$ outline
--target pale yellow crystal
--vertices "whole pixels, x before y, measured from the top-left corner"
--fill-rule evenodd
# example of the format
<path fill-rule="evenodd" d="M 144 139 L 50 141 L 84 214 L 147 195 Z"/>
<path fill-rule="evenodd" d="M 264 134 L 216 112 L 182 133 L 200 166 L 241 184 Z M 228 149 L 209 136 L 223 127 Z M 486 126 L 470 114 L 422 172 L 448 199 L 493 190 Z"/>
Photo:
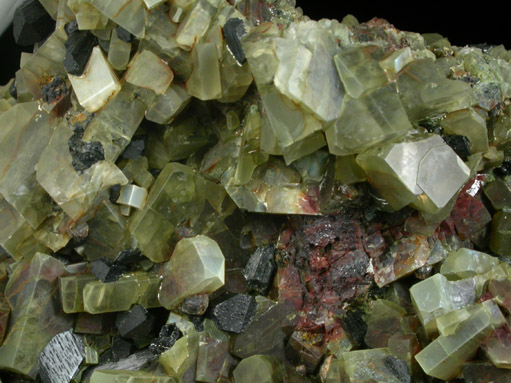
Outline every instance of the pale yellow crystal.
<path fill-rule="evenodd" d="M 116 76 L 102 52 L 100 47 L 96 46 L 93 50 L 86 68 L 82 76 L 68 75 L 79 102 L 87 111 L 94 112 L 105 106 L 108 102 L 121 88 L 121 86 Z"/>
<path fill-rule="evenodd" d="M 174 307 L 187 297 L 198 294 L 210 293 L 215 291 L 225 284 L 225 259 L 217 243 L 208 237 L 203 235 L 199 235 L 191 238 L 185 238 L 179 241 L 176 246 L 170 260 L 165 267 L 163 279 L 159 294 L 160 303 L 165 307 L 169 309 Z"/>
<path fill-rule="evenodd" d="M 165 62 L 152 52 L 147 50 L 143 50 L 135 55 L 129 65 L 128 70 L 125 75 L 125 81 L 139 87 L 152 90 L 157 94 L 164 94 L 175 76 L 169 66 Z"/>
<path fill-rule="evenodd" d="M 222 89 L 220 75 L 220 67 L 218 53 L 214 43 L 196 43 L 192 52 L 193 62 L 194 64 L 192 73 L 186 84 L 187 91 L 191 95 L 202 100 L 211 100 L 220 98 L 222 95 Z"/>

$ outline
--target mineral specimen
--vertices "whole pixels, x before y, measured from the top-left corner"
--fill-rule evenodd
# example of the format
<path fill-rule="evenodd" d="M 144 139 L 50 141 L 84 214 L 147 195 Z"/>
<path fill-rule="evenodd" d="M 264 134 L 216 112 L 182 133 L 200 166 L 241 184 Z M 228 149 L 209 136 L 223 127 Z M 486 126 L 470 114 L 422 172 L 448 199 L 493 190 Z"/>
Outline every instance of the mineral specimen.
<path fill-rule="evenodd" d="M 400 31 L 383 19 L 360 22 L 350 15 L 341 20 L 310 20 L 292 0 L 26 0 L 15 14 L 14 33 L 19 44 L 35 44 L 33 51 L 22 53 L 18 72 L 0 90 L 0 380 L 87 383 L 264 383 L 416 383 L 453 379 L 466 383 L 510 380 L 511 354 L 511 251 L 511 53 L 502 46 L 478 45 L 455 47 L 444 36 Z"/>

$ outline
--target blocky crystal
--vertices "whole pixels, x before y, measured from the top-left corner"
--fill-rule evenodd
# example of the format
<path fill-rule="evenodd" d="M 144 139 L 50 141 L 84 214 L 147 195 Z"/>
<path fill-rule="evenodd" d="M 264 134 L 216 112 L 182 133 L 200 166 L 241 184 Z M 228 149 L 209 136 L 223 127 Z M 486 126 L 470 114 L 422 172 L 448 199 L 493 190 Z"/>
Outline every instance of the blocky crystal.
<path fill-rule="evenodd" d="M 213 292 L 225 284 L 225 260 L 222 252 L 215 241 L 203 235 L 194 237 L 181 239 L 176 246 L 170 260 L 165 266 L 164 275 L 159 293 L 159 300 L 162 306 L 170 309 L 178 305 L 184 298 L 199 294 Z"/>

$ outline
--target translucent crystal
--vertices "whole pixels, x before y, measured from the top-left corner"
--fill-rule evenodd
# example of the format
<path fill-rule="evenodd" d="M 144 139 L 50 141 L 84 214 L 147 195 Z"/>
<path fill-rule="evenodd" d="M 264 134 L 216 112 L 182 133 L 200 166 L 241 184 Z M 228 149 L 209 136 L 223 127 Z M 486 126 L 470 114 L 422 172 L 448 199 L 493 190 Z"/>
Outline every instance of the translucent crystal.
<path fill-rule="evenodd" d="M 392 144 L 370 150 L 357 156 L 357 162 L 365 171 L 371 184 L 375 186 L 394 209 L 399 209 L 413 202 L 415 207 L 421 210 L 433 213 L 445 206 L 464 184 L 468 180 L 470 173 L 469 169 L 450 147 L 438 136 L 433 136 L 415 141 Z M 437 170 L 442 169 L 443 173 Z"/>
<path fill-rule="evenodd" d="M 466 109 L 447 114 L 440 124 L 446 134 L 456 134 L 466 136 L 469 140 L 472 153 L 485 152 L 488 150 L 488 134 L 486 126 L 486 122 L 474 109 Z"/>
<path fill-rule="evenodd" d="M 108 18 L 104 15 L 89 2 L 78 0 L 69 0 L 66 2 L 59 2 L 59 6 L 61 9 L 60 16 L 65 15 L 72 11 L 70 15 L 74 15 L 78 24 L 78 28 L 81 30 L 86 30 L 101 29 L 106 27 L 108 23 Z M 59 17 L 58 22 L 65 24 L 65 19 L 61 21 Z M 67 11 L 65 8 L 68 6 Z"/>
<path fill-rule="evenodd" d="M 343 156 L 362 152 L 370 147 L 396 139 L 403 136 L 412 128 L 398 95 L 393 85 L 388 85 L 375 90 L 358 98 L 345 97 L 343 102 L 340 117 L 325 131 L 330 153 Z"/>
<path fill-rule="evenodd" d="M 270 88 L 267 91 L 261 92 L 261 96 L 264 108 L 271 132 L 274 136 L 279 146 L 282 148 L 288 147 L 294 143 L 301 140 L 322 129 L 321 123 L 312 115 L 302 110 L 294 103 L 290 99 L 283 95 L 275 89 Z"/>
<path fill-rule="evenodd" d="M 341 378 L 343 382 L 354 383 L 364 383 L 379 382 L 400 383 L 404 381 L 410 374 L 406 368 L 406 364 L 401 376 L 397 374 L 397 370 L 392 368 L 393 364 L 392 362 L 393 358 L 390 354 L 388 348 L 375 348 L 377 349 L 360 350 L 343 353 L 341 357 Z"/>
<path fill-rule="evenodd" d="M 511 208 L 511 191 L 507 183 L 500 179 L 497 179 L 492 182 L 485 185 L 484 189 L 484 193 L 491 203 L 495 210 L 501 210 L 507 208 Z"/>
<path fill-rule="evenodd" d="M 148 10 L 151 10 L 164 3 L 165 3 L 165 0 L 144 0 L 144 2 Z"/>
<path fill-rule="evenodd" d="M 218 53 L 214 43 L 195 43 L 192 53 L 193 61 L 193 70 L 191 75 L 186 84 L 187 91 L 191 95 L 202 100 L 208 100 L 219 99 L 222 94 L 222 89 L 220 75 L 220 70 Z M 201 1 L 206 3 L 206 0 Z"/>
<path fill-rule="evenodd" d="M 129 144 L 133 136 L 143 119 L 147 107 L 139 98 L 135 97 L 136 91 L 128 84 L 124 84 L 121 90 L 101 111 L 97 112 L 85 131 L 83 139 L 89 141 L 98 141 L 103 145 L 105 160 L 114 162 Z"/>
<path fill-rule="evenodd" d="M 155 275 L 147 274 L 143 272 L 137 272 L 125 275 L 115 282 L 104 283 L 100 281 L 95 281 L 87 283 L 83 290 L 84 311 L 93 314 L 97 314 L 109 312 L 128 311 L 133 304 L 140 304 L 147 308 L 158 307 L 157 290 L 161 279 Z"/>
<path fill-rule="evenodd" d="M 167 126 L 155 129 L 150 133 L 148 141 L 149 161 L 151 165 L 158 168 L 163 168 L 169 161 L 176 161 L 188 158 L 194 153 L 211 142 L 211 135 L 200 121 L 194 117 L 190 117 L 171 124 Z"/>
<path fill-rule="evenodd" d="M 406 310 L 394 303 L 383 299 L 378 299 L 373 305 L 371 309 L 371 313 L 367 322 L 367 329 L 364 340 L 367 345 L 372 348 L 387 347 L 387 344 L 390 337 L 401 330 L 401 318 L 406 315 Z"/>
<path fill-rule="evenodd" d="M 448 279 L 453 280 L 468 278 L 476 275 L 485 273 L 489 271 L 500 264 L 498 259 L 485 253 L 465 248 L 462 248 L 450 254 L 441 266 L 440 272 L 448 278 Z"/>
<path fill-rule="evenodd" d="M 190 238 L 185 238 L 178 242 L 175 248 L 170 260 L 165 267 L 164 275 L 159 294 L 160 303 L 165 307 L 169 309 L 176 306 L 185 298 L 193 295 L 213 292 L 225 284 L 225 259 L 220 249 L 215 241 L 203 235 Z"/>
<path fill-rule="evenodd" d="M 129 0 L 125 1 L 111 0 L 89 0 L 90 3 L 106 16 L 122 27 L 130 32 L 134 35 L 140 38 L 144 37 L 145 32 L 145 28 L 144 28 L 147 17 L 147 11 L 142 0 Z"/>
<path fill-rule="evenodd" d="M 190 50 L 194 45 L 207 31 L 214 15 L 215 15 L 221 3 L 221 0 L 198 0 L 194 5 L 183 21 L 180 24 L 176 37 L 176 41 L 183 49 Z"/>
<path fill-rule="evenodd" d="M 59 278 L 62 307 L 65 313 L 71 313 L 82 312 L 84 311 L 83 290 L 86 284 L 96 280 L 96 276 L 86 273 L 88 274 L 81 274 L 74 276 L 68 276 Z"/>
<path fill-rule="evenodd" d="M 276 359 L 266 355 L 253 355 L 253 356 L 243 359 L 233 372 L 234 380 L 235 383 L 249 383 L 253 382 L 268 383 L 276 383 L 282 381 L 283 369 L 278 359 Z"/>
<path fill-rule="evenodd" d="M 460 323 L 452 334 L 447 336 L 441 335 L 417 354 L 415 358 L 425 372 L 429 375 L 439 379 L 448 380 L 455 378 L 461 371 L 462 364 L 473 356 L 480 344 L 490 333 L 494 327 L 491 314 L 482 304 L 478 309 L 473 312 L 470 317 Z"/>
<path fill-rule="evenodd" d="M 83 245 L 84 255 L 90 260 L 94 260 L 103 257 L 114 260 L 120 252 L 130 246 L 130 236 L 127 227 L 127 223 L 125 218 L 121 214 L 119 207 L 106 200 L 99 204 L 94 216 L 88 222 L 88 234 Z"/>
<path fill-rule="evenodd" d="M 318 44 L 312 52 L 305 46 L 293 40 L 278 38 L 274 40 L 275 53 L 279 62 L 274 81 L 277 88 L 280 92 L 294 101 L 302 104 L 319 119 L 328 123 L 338 118 L 343 98 L 342 87 L 332 61 L 332 57 L 322 44 Z"/>
<path fill-rule="evenodd" d="M 414 235 L 395 242 L 384 256 L 381 257 L 380 261 L 382 264 L 375 267 L 374 279 L 379 287 L 385 286 L 394 281 L 413 272 L 426 264 L 428 260 L 431 251 L 426 237 L 421 235 Z"/>
<path fill-rule="evenodd" d="M 336 55 L 334 59 L 337 70 L 348 95 L 353 98 L 358 98 L 368 90 L 383 86 L 387 81 L 385 74 L 379 64 L 379 60 L 383 57 L 383 52 L 381 48 L 375 45 L 369 45 L 365 46 L 356 46 L 343 49 L 340 53 Z"/>
<path fill-rule="evenodd" d="M 360 166 L 356 162 L 354 154 L 349 156 L 336 156 L 335 171 L 335 179 L 340 181 L 344 184 L 352 184 L 358 182 L 362 182 L 366 180 L 366 176 L 364 172 Z"/>
<path fill-rule="evenodd" d="M 53 336 L 72 327 L 73 319 L 62 313 L 59 299 L 56 295 L 57 290 L 58 277 L 65 273 L 64 265 L 59 261 L 50 255 L 38 253 L 29 261 L 25 260 L 19 263 L 10 279 L 5 291 L 5 297 L 12 308 L 7 337 L 0 349 L 0 369 L 7 369 L 13 372 L 35 379 L 38 372 L 40 352 Z"/>
<path fill-rule="evenodd" d="M 140 209 L 144 206 L 147 198 L 147 190 L 138 186 L 134 185 L 123 185 L 120 190 L 120 194 L 117 203 L 129 206 Z"/>
<path fill-rule="evenodd" d="M 162 262 L 169 259 L 172 246 L 178 239 L 175 230 L 185 223 L 189 227 L 204 234 L 220 232 L 226 229 L 222 220 L 232 212 L 234 207 L 226 198 L 226 193 L 220 186 L 201 177 L 190 168 L 178 163 L 170 163 L 165 166 L 152 187 L 145 207 L 134 214 L 130 220 L 129 229 L 134 238 L 138 241 L 138 246 L 147 257 L 155 262 Z"/>
<path fill-rule="evenodd" d="M 125 81 L 139 87 L 152 90 L 157 94 L 164 94 L 174 78 L 174 74 L 168 65 L 155 54 L 148 50 L 144 50 L 137 53 L 130 63 L 127 71 L 125 75 Z"/>
<path fill-rule="evenodd" d="M 79 102 L 87 111 L 94 112 L 104 107 L 113 96 L 118 93 L 121 87 L 116 75 L 113 71 L 101 50 L 100 46 L 96 46 L 93 50 L 86 68 L 82 76 L 68 75 Z"/>
<path fill-rule="evenodd" d="M 471 102 L 472 90 L 470 85 L 463 81 L 447 79 L 439 70 L 432 59 L 420 59 L 412 62 L 405 66 L 401 71 L 397 79 L 397 84 L 404 107 L 408 115 L 410 121 L 414 122 L 426 117 L 439 113 L 453 111 L 467 108 Z"/>
<path fill-rule="evenodd" d="M 294 312 L 295 309 L 285 304 L 278 303 L 258 295 L 256 299 L 258 305 L 256 313 L 253 320 L 244 332 L 231 337 L 231 353 L 240 358 L 247 358 L 254 355 L 268 353 L 273 350 L 283 349 L 286 335 L 281 327 L 287 316 Z M 268 335 L 264 337 L 260 336 L 263 333 Z"/>
<path fill-rule="evenodd" d="M 130 58 L 131 48 L 131 44 L 122 40 L 118 36 L 116 30 L 112 31 L 108 53 L 108 60 L 112 66 L 116 70 L 124 70 L 127 66 Z"/>
<path fill-rule="evenodd" d="M 437 328 L 435 318 L 449 312 L 457 310 L 475 302 L 476 298 L 476 293 L 475 289 L 476 281 L 470 278 L 452 282 L 448 281 L 446 277 L 441 274 L 437 274 L 425 280 L 415 284 L 410 289 L 411 298 L 419 318 L 428 333 L 434 333 Z"/>
<path fill-rule="evenodd" d="M 160 376 L 146 371 L 128 370 L 111 370 L 101 369 L 103 370 L 96 369 L 92 374 L 90 380 L 91 383 L 174 383 L 174 378 L 167 376 Z"/>
<path fill-rule="evenodd" d="M 401 69 L 409 63 L 414 60 L 410 46 L 405 48 L 394 51 L 391 55 L 380 61 L 379 65 L 387 74 L 390 78 L 394 78 L 397 73 L 401 71 Z"/>
<path fill-rule="evenodd" d="M 49 201 L 45 192 L 37 182 L 35 176 L 34 167 L 39 160 L 53 131 L 53 127 L 47 114 L 39 111 L 37 102 L 29 102 L 16 105 L 0 116 L 0 124 L 2 128 L 0 135 L 0 148 L 2 155 L 0 159 L 0 166 L 3 170 L 0 179 L 0 191 L 6 200 L 35 230 L 50 213 Z"/>
<path fill-rule="evenodd" d="M 33 229 L 13 207 L 2 197 L 0 197 L 0 244 L 14 259 L 19 260 L 22 256 L 18 248 L 24 241 L 32 235 Z"/>
<path fill-rule="evenodd" d="M 503 211 L 498 211 L 493 217 L 492 224 L 492 228 L 490 240 L 490 246 L 491 250 L 500 255 L 508 256 L 511 255 L 511 214 L 507 212 Z"/>
<path fill-rule="evenodd" d="M 317 202 L 317 186 L 313 184 L 311 185 L 301 184 L 299 174 L 291 169 L 286 167 L 284 163 L 273 157 L 270 161 L 256 168 L 253 173 L 251 180 L 246 185 L 237 185 L 233 182 L 234 178 L 234 169 L 232 168 L 225 172 L 222 178 L 222 183 L 229 194 L 239 208 L 254 212 L 258 212 L 282 214 L 305 214 L 314 215 L 319 213 L 319 208 Z"/>
<path fill-rule="evenodd" d="M 127 180 L 120 170 L 110 162 L 104 161 L 97 162 L 80 174 L 71 166 L 73 159 L 69 150 L 69 140 L 74 132 L 63 122 L 55 130 L 48 144 L 42 154 L 36 168 L 38 182 L 71 219 L 77 220 L 85 215 L 93 205 L 99 202 L 106 197 L 103 192 L 115 184 L 126 184 Z"/>
<path fill-rule="evenodd" d="M 216 339 L 208 334 L 207 335 L 201 334 L 197 361 L 196 380 L 200 382 L 209 383 L 216 383 L 218 378 L 221 373 L 224 366 L 228 363 L 230 358 L 228 341 L 223 339 Z"/>
<path fill-rule="evenodd" d="M 146 113 L 146 118 L 151 121 L 161 124 L 168 124 L 183 110 L 190 101 L 191 97 L 182 85 L 173 82 L 164 94 L 157 96 L 153 104 L 149 108 Z"/>
<path fill-rule="evenodd" d="M 161 364 L 168 375 L 176 377 L 182 377 L 189 368 L 193 366 L 197 359 L 199 347 L 199 338 L 198 334 L 191 334 L 183 337 L 177 340 L 175 344 L 171 348 L 160 355 L 158 359 Z"/>

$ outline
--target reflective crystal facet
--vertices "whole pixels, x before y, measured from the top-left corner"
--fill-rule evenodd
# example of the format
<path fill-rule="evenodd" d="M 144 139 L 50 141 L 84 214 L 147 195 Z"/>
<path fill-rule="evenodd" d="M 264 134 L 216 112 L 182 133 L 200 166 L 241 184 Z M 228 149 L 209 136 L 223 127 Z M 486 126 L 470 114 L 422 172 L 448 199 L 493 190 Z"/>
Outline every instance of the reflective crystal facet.
<path fill-rule="evenodd" d="M 121 86 L 116 76 L 102 52 L 100 47 L 96 46 L 93 50 L 86 68 L 82 76 L 68 75 L 79 102 L 88 112 L 94 112 L 102 108 L 121 88 Z"/>
<path fill-rule="evenodd" d="M 159 294 L 160 303 L 165 307 L 169 309 L 176 306 L 185 298 L 193 295 L 213 292 L 225 284 L 225 259 L 220 249 L 215 241 L 203 235 L 190 238 L 185 238 L 178 242 L 175 248 L 170 260 L 165 267 L 164 275 Z"/>

